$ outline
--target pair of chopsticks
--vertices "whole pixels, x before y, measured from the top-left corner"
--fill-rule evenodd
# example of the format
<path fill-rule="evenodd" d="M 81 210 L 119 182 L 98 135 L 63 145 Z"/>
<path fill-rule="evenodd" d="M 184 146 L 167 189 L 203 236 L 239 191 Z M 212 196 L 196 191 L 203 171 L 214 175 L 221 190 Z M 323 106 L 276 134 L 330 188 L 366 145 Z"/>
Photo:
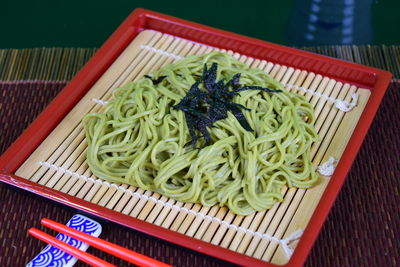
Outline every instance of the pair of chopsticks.
<path fill-rule="evenodd" d="M 112 255 L 134 264 L 141 266 L 161 266 L 166 267 L 171 265 L 166 264 L 138 253 L 96 237 L 92 236 L 51 220 L 43 218 L 41 224 L 49 228 L 86 243 L 96 248 L 104 251 Z M 93 266 L 111 267 L 116 265 L 114 265 L 88 253 L 80 250 L 49 235 L 35 228 L 31 228 L 28 232 L 33 236 L 65 252 Z"/>

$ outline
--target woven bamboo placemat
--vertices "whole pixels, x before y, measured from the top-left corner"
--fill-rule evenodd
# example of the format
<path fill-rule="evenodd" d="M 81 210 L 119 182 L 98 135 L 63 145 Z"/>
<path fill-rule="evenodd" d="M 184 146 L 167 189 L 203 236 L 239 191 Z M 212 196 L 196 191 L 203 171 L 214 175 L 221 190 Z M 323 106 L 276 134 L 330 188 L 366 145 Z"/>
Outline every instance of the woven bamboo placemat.
<path fill-rule="evenodd" d="M 400 234 L 398 227 L 400 223 L 399 211 L 400 137 L 400 96 L 399 89 L 400 67 L 400 46 L 325 46 L 321 47 L 302 48 L 310 51 L 392 71 L 394 78 L 339 196 L 307 260 L 306 266 L 395 266 L 400 264 L 398 238 Z M 94 53 L 97 49 L 79 48 L 38 48 L 18 50 L 0 50 L 0 154 L 8 147 Z M 76 212 L 71 209 L 57 204 L 40 197 L 0 184 L 0 266 L 23 266 L 46 245 L 26 234 L 29 227 L 40 227 L 40 219 L 45 217 L 64 223 Z M 171 244 L 112 223 L 101 222 L 104 228 L 102 237 L 110 241 L 176 266 L 223 266 L 228 264 L 224 262 Z M 127 264 L 100 251 L 90 248 L 89 252 L 120 266 Z"/>

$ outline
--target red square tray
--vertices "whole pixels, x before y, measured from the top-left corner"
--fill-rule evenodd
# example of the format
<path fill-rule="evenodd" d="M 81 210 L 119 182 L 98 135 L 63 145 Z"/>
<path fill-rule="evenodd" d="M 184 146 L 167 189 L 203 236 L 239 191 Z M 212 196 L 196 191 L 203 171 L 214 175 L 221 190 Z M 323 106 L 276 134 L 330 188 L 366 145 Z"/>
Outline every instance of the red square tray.
<path fill-rule="evenodd" d="M 16 140 L 0 158 L 0 181 L 7 183 L 72 207 L 165 240 L 215 257 L 242 265 L 253 266 L 277 266 L 272 264 L 225 249 L 160 227 L 77 198 L 29 181 L 13 174 L 85 94 L 114 61 L 132 40 L 143 30 L 151 29 L 200 43 L 237 52 L 244 55 L 273 62 L 282 65 L 298 68 L 333 78 L 339 81 L 350 83 L 371 90 L 371 95 L 361 117 L 338 165 L 293 254 L 286 266 L 301 266 L 304 262 L 341 187 L 366 134 L 391 79 L 391 73 L 381 70 L 274 44 L 202 25 L 143 9 L 136 9 L 130 15 L 117 29 L 92 58 L 75 77 L 59 94 L 20 137 Z"/>

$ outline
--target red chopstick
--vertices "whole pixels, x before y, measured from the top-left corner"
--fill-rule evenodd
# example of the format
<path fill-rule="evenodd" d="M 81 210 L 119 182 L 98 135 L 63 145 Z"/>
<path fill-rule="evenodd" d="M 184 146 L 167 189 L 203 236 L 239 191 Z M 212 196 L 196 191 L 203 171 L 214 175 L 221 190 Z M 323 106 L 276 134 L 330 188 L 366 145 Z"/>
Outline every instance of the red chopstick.
<path fill-rule="evenodd" d="M 140 266 L 153 267 L 171 267 L 171 265 L 166 264 L 151 258 L 130 250 L 120 246 L 96 237 L 87 234 L 61 224 L 51 220 L 44 218 L 41 221 L 42 225 L 57 231 L 65 234 L 71 237 L 84 242 L 96 248 L 104 251 L 110 254 L 129 262 Z"/>
<path fill-rule="evenodd" d="M 66 243 L 35 228 L 31 228 L 28 232 L 33 236 L 59 249 L 77 258 L 82 261 L 83 261 L 92 266 L 101 267 L 116 267 L 116 266 L 105 261 L 97 257 L 76 248 Z"/>

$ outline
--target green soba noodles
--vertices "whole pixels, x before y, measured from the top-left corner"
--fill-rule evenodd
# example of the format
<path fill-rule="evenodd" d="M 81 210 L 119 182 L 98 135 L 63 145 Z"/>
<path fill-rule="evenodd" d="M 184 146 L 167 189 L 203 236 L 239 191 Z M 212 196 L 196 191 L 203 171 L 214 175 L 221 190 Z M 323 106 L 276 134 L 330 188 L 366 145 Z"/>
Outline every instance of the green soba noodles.
<path fill-rule="evenodd" d="M 285 186 L 303 188 L 309 188 L 319 179 L 310 160 L 310 147 L 319 138 L 313 127 L 314 121 L 313 108 L 305 98 L 295 93 L 291 93 L 261 70 L 251 68 L 223 52 L 213 52 L 208 54 L 191 56 L 151 73 L 152 77 L 167 76 L 161 82 L 153 84 L 151 79 L 144 77 L 115 90 L 112 99 L 101 112 L 87 114 L 83 120 L 88 144 L 87 159 L 91 171 L 98 177 L 111 182 L 127 184 L 150 190 L 183 202 L 196 202 L 206 206 L 216 205 L 226 206 L 233 212 L 240 215 L 245 215 L 271 208 L 273 204 L 283 200 L 282 190 Z M 241 73 L 240 85 L 253 85 L 283 90 L 279 94 L 256 90 L 243 91 L 233 96 L 232 101 L 251 109 L 251 111 L 242 110 L 253 132 L 246 131 L 230 111 L 227 118 L 215 122 L 213 126 L 207 128 L 212 140 L 211 145 L 205 146 L 204 140 L 199 139 L 201 149 L 185 146 L 191 139 L 185 119 L 185 112 L 172 108 L 179 103 L 191 87 L 202 74 L 204 64 L 210 65 L 214 62 L 218 64 L 217 79 L 230 80 L 236 73 Z"/>

